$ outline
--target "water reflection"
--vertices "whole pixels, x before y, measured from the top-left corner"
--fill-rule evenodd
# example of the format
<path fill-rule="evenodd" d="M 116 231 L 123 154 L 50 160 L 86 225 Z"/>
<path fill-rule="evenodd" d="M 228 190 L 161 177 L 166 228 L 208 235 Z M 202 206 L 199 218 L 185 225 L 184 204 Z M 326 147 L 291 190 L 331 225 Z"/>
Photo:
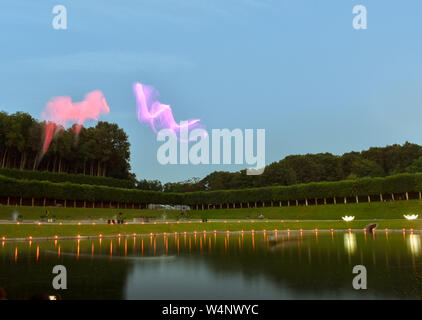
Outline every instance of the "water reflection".
<path fill-rule="evenodd" d="M 408 246 L 412 255 L 417 256 L 419 256 L 421 249 L 421 242 L 420 235 L 416 234 L 410 234 L 408 238 Z"/>
<path fill-rule="evenodd" d="M 88 294 L 95 292 L 97 298 L 162 298 L 166 299 L 205 298 L 340 298 L 396 297 L 406 293 L 407 297 L 422 298 L 422 281 L 419 275 L 422 271 L 422 265 L 418 259 L 421 255 L 421 235 L 389 232 L 385 237 L 367 238 L 365 233 L 341 233 L 313 231 L 275 230 L 263 233 L 228 232 L 223 234 L 211 233 L 183 234 L 171 233 L 164 236 L 151 235 L 144 237 L 137 236 L 108 239 L 43 242 L 31 241 L 19 243 L 3 242 L 0 251 L 0 268 L 5 275 L 0 286 L 10 286 L 18 294 L 18 288 L 35 287 L 45 283 L 39 279 L 44 277 L 47 288 L 51 287 L 51 265 L 62 264 L 72 268 L 72 282 L 77 290 L 69 290 L 67 298 L 91 298 Z M 351 267 L 357 264 L 364 264 L 372 275 L 370 292 L 357 294 L 350 286 Z M 177 294 L 171 288 L 185 288 Z M 20 286 L 12 285 L 16 279 Z M 24 280 L 18 280 L 23 273 Z"/>
<path fill-rule="evenodd" d="M 353 233 L 348 232 L 350 233 L 344 233 L 344 245 L 346 250 L 349 254 L 353 254 L 356 250 L 357 246 L 356 235 Z"/>

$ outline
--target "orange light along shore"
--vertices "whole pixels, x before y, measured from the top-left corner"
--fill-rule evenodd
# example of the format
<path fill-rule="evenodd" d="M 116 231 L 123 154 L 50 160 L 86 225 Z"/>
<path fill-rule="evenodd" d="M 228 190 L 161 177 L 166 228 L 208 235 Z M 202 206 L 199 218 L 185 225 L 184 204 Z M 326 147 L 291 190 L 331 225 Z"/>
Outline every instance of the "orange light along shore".
<path fill-rule="evenodd" d="M 0 223 L 0 237 L 13 241 L 26 239 L 31 235 L 33 239 L 44 240 L 55 239 L 54 235 L 62 239 L 76 239 L 79 234 L 79 239 L 100 237 L 97 235 L 101 234 L 105 237 L 131 236 L 135 234 L 139 236 L 151 234 L 156 235 L 186 233 L 193 233 L 211 232 L 228 233 L 244 232 L 248 233 L 259 232 L 274 232 L 271 230 L 276 230 L 281 233 L 285 232 L 289 233 L 300 232 L 304 233 L 311 232 L 329 232 L 335 230 L 338 232 L 365 232 L 365 227 L 372 221 L 356 219 L 354 222 L 346 222 L 338 220 L 301 220 L 299 224 L 290 220 L 282 222 L 275 220 L 246 221 L 239 224 L 237 220 L 221 220 L 217 223 L 211 222 L 203 223 L 199 224 L 199 221 L 188 221 L 178 224 L 175 222 L 151 224 L 133 223 L 129 223 L 129 225 L 110 225 L 106 223 L 97 223 L 93 226 L 92 222 L 79 221 L 80 225 L 76 222 L 64 223 L 43 223 L 38 226 L 38 222 L 34 223 L 21 223 L 19 226 L 14 223 Z M 377 233 L 381 231 L 405 230 L 419 232 L 418 230 L 422 230 L 422 220 L 418 220 L 410 221 L 402 219 L 390 219 L 388 220 L 376 220 L 377 224 Z M 228 221 L 225 223 L 220 223 L 224 221 Z"/>
<path fill-rule="evenodd" d="M 1 237 L 1 241 L 4 242 L 42 241 L 59 240 L 83 240 L 105 238 L 110 238 L 147 237 L 168 236 L 168 233 L 162 232 L 163 233 L 133 234 L 127 234 L 105 235 L 100 234 L 96 235 L 83 236 L 79 235 L 71 236 L 60 236 L 56 235 L 52 237 L 32 237 L 32 236 L 16 238 L 8 238 L 4 236 Z M 257 230 L 243 231 L 245 230 L 237 231 L 204 231 L 203 234 L 219 234 L 223 235 L 232 234 L 253 234 L 260 233 L 264 234 L 271 233 L 284 233 L 288 234 L 295 233 L 300 234 L 309 233 L 307 234 L 316 233 L 352 233 L 350 232 L 359 233 L 367 233 L 362 229 L 331 229 L 297 230 L 284 230 L 276 229 L 274 230 Z M 183 235 L 195 235 L 198 233 L 194 231 L 195 232 L 174 232 L 174 236 Z M 393 232 L 405 233 L 407 229 L 389 229 L 388 232 L 395 233 Z M 412 233 L 422 233 L 422 230 L 408 229 Z"/>

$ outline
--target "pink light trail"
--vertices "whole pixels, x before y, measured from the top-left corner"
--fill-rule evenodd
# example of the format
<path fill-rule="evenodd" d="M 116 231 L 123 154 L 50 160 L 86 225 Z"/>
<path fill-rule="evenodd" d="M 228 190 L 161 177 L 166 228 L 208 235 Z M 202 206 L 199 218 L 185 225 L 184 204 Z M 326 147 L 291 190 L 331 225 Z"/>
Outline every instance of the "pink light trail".
<path fill-rule="evenodd" d="M 142 122 L 149 123 L 154 132 L 157 132 L 157 129 L 169 129 L 175 132 L 179 132 L 183 128 L 187 127 L 188 130 L 198 127 L 200 119 L 194 119 L 186 121 L 184 125 L 180 125 L 175 121 L 171 107 L 158 101 L 159 94 L 153 87 L 144 85 L 140 83 L 136 83 L 133 85 L 137 106 L 137 116 L 139 121 Z"/>
<path fill-rule="evenodd" d="M 41 115 L 42 119 L 45 120 L 44 136 L 44 140 L 41 157 L 46 153 L 54 136 L 58 134 L 67 124 L 74 123 L 73 129 L 76 134 L 79 134 L 83 124 L 87 119 L 97 120 L 101 114 L 106 114 L 110 112 L 110 109 L 101 91 L 97 90 L 86 94 L 84 101 L 73 103 L 71 98 L 67 96 L 57 97 L 52 98 L 47 104 Z"/>

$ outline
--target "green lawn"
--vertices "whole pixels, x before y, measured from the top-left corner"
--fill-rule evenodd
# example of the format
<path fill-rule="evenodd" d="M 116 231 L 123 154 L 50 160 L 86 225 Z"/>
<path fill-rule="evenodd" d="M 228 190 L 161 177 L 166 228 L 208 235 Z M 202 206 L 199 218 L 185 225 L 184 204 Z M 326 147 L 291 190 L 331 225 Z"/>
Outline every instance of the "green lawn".
<path fill-rule="evenodd" d="M 232 222 L 186 223 L 152 224 L 130 224 L 126 225 L 88 224 L 77 225 L 73 224 L 54 225 L 44 224 L 40 225 L 34 224 L 0 224 L 0 237 L 13 238 L 43 237 L 66 236 L 80 236 L 117 235 L 119 234 L 126 235 L 135 233 L 140 234 L 158 233 L 191 232 L 214 231 L 225 231 L 276 230 L 297 230 L 301 229 L 306 230 L 313 230 L 317 228 L 321 230 L 336 229 L 362 229 L 370 222 L 366 221 L 355 221 L 351 222 L 337 221 L 310 221 L 288 222 L 277 222 L 271 221 L 239 222 Z M 378 229 L 383 230 L 386 228 L 391 229 L 422 229 L 422 220 L 409 221 L 405 220 L 377 220 L 379 225 Z"/>
<path fill-rule="evenodd" d="M 181 211 L 172 211 L 117 209 L 49 208 L 50 214 L 56 216 L 58 221 L 64 221 L 63 225 L 50 225 L 45 223 L 39 226 L 35 224 L 0 224 L 0 237 L 12 238 L 23 237 L 51 237 L 55 235 L 62 236 L 93 235 L 142 234 L 154 233 L 193 232 L 212 231 L 267 230 L 284 230 L 288 229 L 295 230 L 302 229 L 306 230 L 321 229 L 362 229 L 373 220 L 379 224 L 379 229 L 398 229 L 407 228 L 422 229 L 422 220 L 410 221 L 403 219 L 403 214 L 419 214 L 422 219 L 422 201 L 412 200 L 411 201 L 379 202 L 368 203 L 309 206 L 274 207 L 242 209 L 230 209 L 197 211 L 193 210 L 189 212 L 189 219 L 207 218 L 214 221 L 207 223 L 187 222 L 163 224 L 143 224 L 113 225 L 85 223 L 81 225 L 73 224 L 67 224 L 71 221 L 106 219 L 112 218 L 122 212 L 124 217 L 129 221 L 133 218 L 154 218 L 160 220 L 173 220 L 181 217 Z M 7 220 L 14 211 L 22 215 L 25 221 L 37 220 L 44 214 L 46 209 L 42 207 L 14 207 L 0 206 L 0 219 Z M 340 219 L 344 215 L 355 216 L 355 221 L 346 223 Z M 247 220 L 242 222 L 232 221 L 224 223 L 224 219 Z M 262 214 L 266 218 L 262 220 L 257 219 Z M 255 218 L 255 222 L 247 221 Z M 299 220 L 297 222 L 283 220 Z"/>
<path fill-rule="evenodd" d="M 242 209 L 190 210 L 189 217 L 193 219 L 203 218 L 216 219 L 257 219 L 261 213 L 266 219 L 319 220 L 336 220 L 345 215 L 351 215 L 360 220 L 365 219 L 402 219 L 404 214 L 419 214 L 422 218 L 422 201 L 416 200 L 408 201 L 380 202 L 367 203 L 308 206 L 273 207 Z M 124 218 L 129 219 L 143 217 L 162 219 L 165 214 L 167 220 L 172 220 L 182 216 L 180 211 L 166 210 L 143 210 L 121 209 L 65 208 L 57 207 L 49 207 L 50 214 L 55 216 L 59 220 L 86 220 L 103 218 L 106 219 L 112 218 L 122 211 Z M 40 216 L 45 214 L 46 207 L 16 207 L 0 206 L 0 220 L 8 220 L 14 211 L 22 215 L 25 220 L 38 220 Z"/>

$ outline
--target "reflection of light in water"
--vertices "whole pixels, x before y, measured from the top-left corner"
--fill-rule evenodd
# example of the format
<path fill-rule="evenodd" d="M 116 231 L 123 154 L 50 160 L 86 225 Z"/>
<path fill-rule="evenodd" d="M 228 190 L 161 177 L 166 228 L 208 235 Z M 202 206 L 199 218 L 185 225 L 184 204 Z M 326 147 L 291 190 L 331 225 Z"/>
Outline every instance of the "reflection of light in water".
<path fill-rule="evenodd" d="M 408 238 L 408 247 L 409 247 L 412 254 L 416 256 L 417 256 L 420 254 L 421 248 L 421 242 L 420 235 L 412 234 L 410 234 Z"/>
<path fill-rule="evenodd" d="M 166 238 L 165 244 L 166 254 L 168 254 L 168 238 Z"/>
<path fill-rule="evenodd" d="M 180 249 L 179 238 L 177 238 L 177 253 L 179 254 L 180 253 Z"/>
<path fill-rule="evenodd" d="M 80 240 L 77 240 L 77 255 L 76 259 L 79 259 L 80 251 Z"/>
<path fill-rule="evenodd" d="M 255 244 L 254 237 L 254 233 L 252 233 L 252 245 L 254 251 L 255 249 Z"/>
<path fill-rule="evenodd" d="M 155 237 L 153 242 L 154 248 L 154 257 L 156 254 L 156 239 Z"/>
<path fill-rule="evenodd" d="M 354 253 L 356 250 L 356 235 L 352 233 L 345 233 L 344 236 L 344 242 L 345 248 L 348 253 Z"/>

